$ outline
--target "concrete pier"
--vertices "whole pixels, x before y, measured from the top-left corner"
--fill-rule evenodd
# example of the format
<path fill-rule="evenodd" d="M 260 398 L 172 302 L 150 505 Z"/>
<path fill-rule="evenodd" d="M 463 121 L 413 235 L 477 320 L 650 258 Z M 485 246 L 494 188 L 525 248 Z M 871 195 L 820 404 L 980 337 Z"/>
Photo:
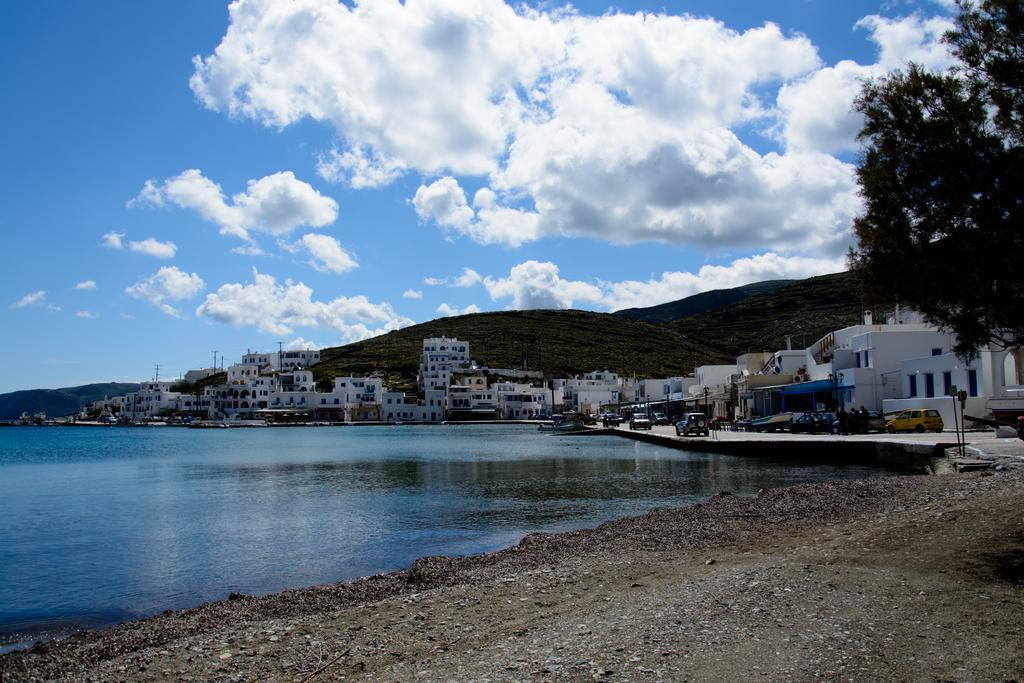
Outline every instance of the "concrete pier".
<path fill-rule="evenodd" d="M 767 433 L 720 431 L 705 437 L 679 437 L 672 426 L 655 427 L 649 431 L 631 431 L 624 425 L 614 428 L 594 428 L 572 433 L 576 435 L 612 435 L 676 449 L 770 459 L 805 459 L 815 462 L 859 464 L 926 473 L 932 473 L 946 469 L 953 465 L 951 458 L 957 454 L 957 437 L 953 431 L 939 434 L 884 434 L 850 435 Z M 997 438 L 990 430 L 966 433 L 966 453 L 974 460 L 987 460 L 994 466 L 1000 461 L 1024 468 L 1024 441 Z"/>

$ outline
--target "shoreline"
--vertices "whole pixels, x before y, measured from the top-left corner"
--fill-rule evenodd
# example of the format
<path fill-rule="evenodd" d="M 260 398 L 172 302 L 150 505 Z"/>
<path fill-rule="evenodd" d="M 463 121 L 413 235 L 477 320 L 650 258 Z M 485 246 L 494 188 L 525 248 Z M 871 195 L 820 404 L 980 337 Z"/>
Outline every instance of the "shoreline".
<path fill-rule="evenodd" d="M 409 614 L 409 605 L 431 595 L 434 609 L 459 612 L 458 601 L 481 592 L 502 595 L 524 583 L 547 586 L 521 597 L 495 601 L 490 597 L 476 602 L 492 611 L 524 607 L 527 616 L 566 604 L 543 596 L 575 586 L 583 575 L 602 574 L 608 582 L 620 580 L 622 564 L 670 573 L 680 560 L 698 574 L 717 564 L 733 563 L 758 546 L 765 555 L 804 541 L 836 526 L 874 520 L 880 529 L 890 515 L 906 517 L 912 512 L 1003 499 L 1020 509 L 1024 471 L 928 477 L 894 476 L 768 489 L 751 498 L 720 494 L 697 506 L 654 510 L 642 516 L 619 519 L 577 532 L 527 535 L 519 544 L 494 553 L 461 557 L 424 557 L 405 570 L 372 576 L 352 582 L 299 589 L 262 597 L 232 595 L 230 599 L 86 633 L 0 656 L 0 675 L 9 680 L 29 680 L 62 676 L 109 678 L 162 678 L 246 676 L 289 678 L 299 675 L 301 652 L 284 659 L 269 654 L 290 644 L 301 649 L 305 641 L 327 642 L 326 634 L 381 638 L 387 633 L 373 631 L 373 622 L 386 617 L 421 630 L 432 625 Z M 400 678 L 413 676 L 404 657 L 363 658 L 360 672 L 375 671 Z M 430 661 L 473 658 L 472 654 L 449 648 L 433 652 Z M 490 674 L 502 678 L 523 678 L 528 672 L 500 667 Z M 491 631 L 494 639 L 518 641 L 517 630 L 502 632 L 500 625 Z M 482 675 L 489 659 L 476 659 L 466 677 Z M 570 622 L 595 615 L 572 610 L 566 616 Z M 1017 526 L 1020 553 L 1024 553 L 1024 539 Z M 489 624 L 487 614 L 479 613 L 476 620 Z M 433 678 L 444 678 L 443 669 L 434 669 Z M 392 652 L 401 652 L 405 644 L 396 642 Z M 608 601 L 618 601 L 621 592 L 608 596 Z M 850 540 L 840 536 L 840 549 Z M 303 637 L 295 641 L 297 628 Z"/>

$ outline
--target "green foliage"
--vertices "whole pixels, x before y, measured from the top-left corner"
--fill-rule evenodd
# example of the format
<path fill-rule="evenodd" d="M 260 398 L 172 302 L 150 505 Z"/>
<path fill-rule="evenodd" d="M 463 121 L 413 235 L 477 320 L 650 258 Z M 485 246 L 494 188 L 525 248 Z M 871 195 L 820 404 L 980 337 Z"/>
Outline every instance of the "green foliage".
<path fill-rule="evenodd" d="M 955 31 L 946 37 L 966 65 L 961 75 L 934 75 L 913 64 L 902 72 L 866 84 L 855 105 L 866 119 L 860 137 L 866 146 L 858 175 L 867 210 L 854 222 L 859 245 L 851 252 L 851 262 L 868 288 L 887 292 L 923 312 L 930 320 L 958 334 L 957 352 L 967 356 L 989 341 L 1018 346 L 1024 339 L 1024 194 L 1024 153 L 1021 148 L 1021 79 L 1024 72 L 1019 1 L 989 0 L 977 8 L 966 4 Z"/>

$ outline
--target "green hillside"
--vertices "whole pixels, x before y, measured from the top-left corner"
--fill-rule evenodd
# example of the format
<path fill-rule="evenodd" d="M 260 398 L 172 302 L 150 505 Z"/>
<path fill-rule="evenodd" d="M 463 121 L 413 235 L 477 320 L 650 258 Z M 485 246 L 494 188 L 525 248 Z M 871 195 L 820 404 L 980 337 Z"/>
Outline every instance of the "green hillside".
<path fill-rule="evenodd" d="M 18 391 L 0 395 L 0 420 L 15 420 L 24 412 L 31 414 L 42 411 L 49 417 L 60 417 L 77 413 L 81 407 L 103 398 L 116 396 L 138 390 L 139 385 L 132 383 L 115 383 L 111 382 L 56 389 L 39 389 Z"/>
<path fill-rule="evenodd" d="M 691 342 L 672 329 L 627 319 L 615 315 L 573 310 L 533 310 L 474 314 L 440 319 L 413 326 L 360 342 L 322 350 L 321 363 L 313 368 L 317 379 L 339 375 L 382 372 L 391 386 L 409 391 L 414 388 L 423 338 L 446 336 L 469 341 L 473 359 L 479 364 L 493 367 L 541 370 L 550 376 L 565 376 L 603 369 L 644 377 L 663 377 L 690 373 L 695 364 L 725 362 L 732 359 L 709 347 Z"/>
<path fill-rule="evenodd" d="M 616 311 L 614 315 L 655 324 L 670 322 L 683 317 L 718 309 L 753 296 L 769 293 L 780 288 L 799 282 L 795 280 L 772 280 L 748 284 L 740 287 L 706 291 L 679 300 L 644 308 L 633 308 Z"/>
<path fill-rule="evenodd" d="M 716 310 L 684 317 L 667 325 L 696 345 L 717 349 L 733 357 L 746 352 L 773 351 L 786 348 L 786 336 L 791 336 L 794 348 L 805 348 L 829 332 L 860 322 L 863 309 L 881 312 L 890 306 L 890 302 L 870 302 L 865 300 L 858 281 L 854 273 L 847 272 L 806 279 L 764 294 L 755 295 Z"/>

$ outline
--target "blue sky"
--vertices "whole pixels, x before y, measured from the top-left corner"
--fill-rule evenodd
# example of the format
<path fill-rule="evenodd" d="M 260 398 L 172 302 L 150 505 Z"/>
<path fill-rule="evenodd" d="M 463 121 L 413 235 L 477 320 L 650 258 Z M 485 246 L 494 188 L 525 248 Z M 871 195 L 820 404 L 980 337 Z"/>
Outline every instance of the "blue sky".
<path fill-rule="evenodd" d="M 911 58 L 937 69 L 949 67 L 948 53 L 935 41 L 950 21 L 949 3 L 782 0 L 776 2 L 554 3 L 509 6 L 499 2 L 242 2 L 230 9 L 213 1 L 3 3 L 0 7 L 0 53 L 6 98 L 0 212 L 5 248 L 0 350 L 10 359 L 0 391 L 151 378 L 156 363 L 165 378 L 208 363 L 215 349 L 234 361 L 248 348 L 266 350 L 285 344 L 330 346 L 450 313 L 544 307 L 608 310 L 657 304 L 705 290 L 776 277 L 803 277 L 841 269 L 858 203 L 853 175 L 857 119 L 848 109 L 859 80 L 896 68 Z"/>

